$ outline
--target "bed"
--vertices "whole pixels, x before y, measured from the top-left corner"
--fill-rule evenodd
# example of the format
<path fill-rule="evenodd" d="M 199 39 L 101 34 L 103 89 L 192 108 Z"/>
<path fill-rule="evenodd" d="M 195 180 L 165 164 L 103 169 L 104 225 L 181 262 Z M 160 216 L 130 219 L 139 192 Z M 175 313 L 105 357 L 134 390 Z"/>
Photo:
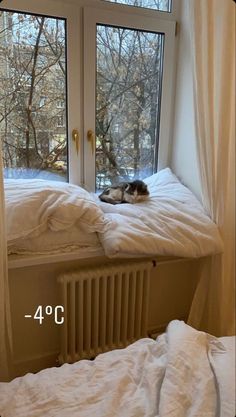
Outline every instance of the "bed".
<path fill-rule="evenodd" d="M 71 365 L 66 364 L 59 368 L 52 368 L 44 370 L 36 374 L 28 374 L 9 383 L 0 383 L 0 417 L 75 417 L 89 417 L 93 416 L 104 417 L 233 417 L 235 413 L 235 337 L 216 338 L 205 333 L 195 330 L 181 321 L 173 320 L 168 326 L 166 332 L 154 340 L 146 338 L 141 339 L 124 349 L 116 350 L 99 355 L 94 361 L 82 360 Z"/>
<path fill-rule="evenodd" d="M 5 185 L 7 220 L 8 248 L 8 254 L 52 253 L 85 250 L 94 254 L 102 249 L 105 255 L 109 258 L 168 256 L 195 258 L 206 256 L 222 252 L 222 243 L 217 226 L 208 216 L 197 199 L 189 189 L 182 184 L 168 167 L 144 180 L 148 186 L 151 195 L 147 201 L 134 204 L 127 204 L 113 205 L 100 202 L 98 196 L 72 184 L 39 180 L 6 180 Z"/>

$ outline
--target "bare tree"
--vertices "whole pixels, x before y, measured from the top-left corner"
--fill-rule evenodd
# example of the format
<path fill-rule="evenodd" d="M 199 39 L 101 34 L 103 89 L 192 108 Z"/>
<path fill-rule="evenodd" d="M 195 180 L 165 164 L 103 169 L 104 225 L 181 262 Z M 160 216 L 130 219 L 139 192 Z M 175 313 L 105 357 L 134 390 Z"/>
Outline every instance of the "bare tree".
<path fill-rule="evenodd" d="M 104 173 L 111 183 L 121 179 L 143 176 L 143 169 L 147 175 L 153 172 L 154 165 L 154 149 L 158 136 L 158 123 L 160 107 L 161 75 L 162 65 L 163 40 L 162 35 L 119 28 L 99 26 L 97 34 L 97 102 L 96 117 L 97 151 L 98 158 L 97 171 L 98 183 L 100 175 Z"/>
<path fill-rule="evenodd" d="M 4 144 L 4 162 L 6 167 L 16 168 L 49 169 L 53 170 L 56 162 L 60 159 L 66 160 L 66 140 L 65 117 L 66 100 L 65 85 L 65 36 L 64 21 L 56 19 L 35 16 L 8 12 L 0 12 L 0 51 L 1 61 L 0 74 L 2 87 L 2 92 L 0 96 L 0 112 L 1 132 Z"/>
<path fill-rule="evenodd" d="M 66 156 L 67 144 L 65 122 L 66 96 L 65 75 L 65 29 L 63 20 L 10 12 L 0 12 L 0 77 L 3 88 L 0 93 L 0 127 L 4 145 L 4 162 L 6 167 L 39 170 L 54 171 L 59 161 L 67 163 Z M 97 30 L 97 74 L 96 107 L 96 175 L 98 187 L 124 179 L 143 176 L 152 173 L 155 164 L 154 157 L 154 150 L 158 135 L 158 121 L 159 117 L 163 44 L 163 35 L 129 29 L 98 25 Z M 137 0 L 135 5 L 141 5 L 142 1 Z M 103 185 L 101 178 L 105 178 Z"/>

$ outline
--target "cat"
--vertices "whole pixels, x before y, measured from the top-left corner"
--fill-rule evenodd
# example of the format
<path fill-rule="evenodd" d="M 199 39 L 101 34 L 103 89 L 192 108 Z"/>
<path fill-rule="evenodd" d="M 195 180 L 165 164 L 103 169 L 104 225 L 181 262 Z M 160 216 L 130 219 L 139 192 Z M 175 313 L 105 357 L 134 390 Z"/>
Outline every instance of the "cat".
<path fill-rule="evenodd" d="M 115 205 L 115 204 L 130 203 L 132 204 L 141 201 L 145 200 L 149 195 L 148 187 L 142 180 L 136 180 L 132 182 L 127 182 L 121 183 L 116 186 L 107 187 L 99 196 L 99 198 L 101 201 Z"/>

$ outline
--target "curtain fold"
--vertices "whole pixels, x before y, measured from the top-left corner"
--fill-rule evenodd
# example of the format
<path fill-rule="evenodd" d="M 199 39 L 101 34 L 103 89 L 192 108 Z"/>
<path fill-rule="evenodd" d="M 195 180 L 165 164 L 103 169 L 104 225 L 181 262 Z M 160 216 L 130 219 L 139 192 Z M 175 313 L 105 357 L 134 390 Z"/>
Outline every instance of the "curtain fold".
<path fill-rule="evenodd" d="M 7 254 L 7 243 L 6 232 L 5 211 L 4 190 L 3 177 L 3 169 L 2 158 L 1 141 L 0 143 L 0 381 L 6 381 L 10 380 L 11 370 L 12 337 L 10 307 L 9 294 L 8 277 Z"/>
<path fill-rule="evenodd" d="M 213 220 L 218 224 L 224 244 L 224 253 L 201 261 L 201 268 L 200 277 L 191 308 L 188 322 L 193 326 L 217 335 L 230 335 L 235 333 L 235 228 L 235 4 L 233 0 L 189 0 L 189 10 L 193 72 L 194 100 L 198 156 L 201 179 L 202 197 L 203 205 Z"/>

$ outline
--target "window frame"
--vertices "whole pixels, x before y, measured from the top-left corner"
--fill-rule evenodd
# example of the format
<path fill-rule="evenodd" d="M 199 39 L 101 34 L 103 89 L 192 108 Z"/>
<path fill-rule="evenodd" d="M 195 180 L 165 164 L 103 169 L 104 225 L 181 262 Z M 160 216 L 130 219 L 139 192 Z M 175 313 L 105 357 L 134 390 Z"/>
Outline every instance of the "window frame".
<path fill-rule="evenodd" d="M 5 0 L 3 4 L 0 5 L 0 9 L 3 11 L 16 12 L 30 14 L 41 15 L 46 17 L 59 18 L 65 19 L 66 25 L 66 61 L 67 75 L 65 80 L 66 84 L 67 98 L 66 120 L 67 138 L 67 153 L 68 157 L 67 178 L 68 182 L 76 184 L 80 184 L 82 180 L 82 155 L 76 153 L 76 146 L 72 139 L 71 131 L 75 128 L 79 130 L 82 123 L 82 117 L 78 122 L 78 117 L 81 113 L 81 101 L 80 86 L 79 82 L 81 75 L 79 62 L 81 53 L 80 46 L 80 41 L 78 29 L 78 22 L 80 21 L 79 10 L 72 4 L 66 4 L 53 0 L 43 0 L 39 3 L 28 0 Z M 57 7 L 55 9 L 55 3 L 57 3 Z"/>
<path fill-rule="evenodd" d="M 162 19 L 151 16 L 143 16 L 142 14 L 132 15 L 132 21 L 129 13 L 109 11 L 100 8 L 90 7 L 84 7 L 84 100 L 84 187 L 90 191 L 95 191 L 95 151 L 92 155 L 91 146 L 87 139 L 87 133 L 90 129 L 95 133 L 95 121 L 96 113 L 95 109 L 96 89 L 96 24 L 116 26 L 127 28 L 160 33 L 165 33 L 163 65 L 162 85 L 161 100 L 160 123 L 157 167 L 157 171 L 169 165 L 170 148 L 171 144 L 172 125 L 174 86 L 175 48 L 175 42 L 176 22 L 173 20 Z M 129 9 L 133 7 L 128 6 Z"/>
<path fill-rule="evenodd" d="M 142 10 L 144 9 L 148 10 L 161 12 L 166 13 L 170 13 L 168 14 L 172 13 L 173 5 L 173 1 L 175 0 L 170 0 L 170 9 L 172 10 L 168 11 L 170 10 L 162 10 L 149 7 L 141 6 L 131 5 L 127 4 L 119 3 L 120 0 L 118 0 L 118 3 L 114 3 L 110 0 L 103 0 L 101 1 L 108 2 L 109 2 L 113 4 L 119 4 L 123 6 L 134 7 Z"/>
<path fill-rule="evenodd" d="M 172 33 L 174 33 L 174 28 L 179 17 L 180 4 L 178 0 L 172 0 L 172 12 L 167 12 L 143 8 L 139 8 L 132 6 L 107 2 L 100 0 L 71 0 L 66 3 L 59 0 L 41 0 L 41 2 L 33 2 L 30 0 L 5 0 L 0 6 L 2 10 L 43 15 L 49 17 L 61 18 L 66 18 L 67 36 L 67 84 L 68 110 L 67 114 L 68 136 L 68 166 L 69 182 L 86 188 L 85 177 L 86 162 L 85 157 L 85 150 L 87 143 L 84 116 L 84 76 L 86 76 L 86 70 L 84 74 L 83 54 L 84 42 L 84 9 L 90 7 L 97 11 L 95 13 L 103 13 L 108 16 L 109 13 L 126 15 L 126 20 L 132 21 L 134 17 L 142 20 L 148 18 L 161 22 L 172 22 Z M 174 105 L 173 99 L 168 109 L 170 122 L 168 130 L 169 139 L 165 151 L 163 148 L 163 164 L 160 159 L 158 169 L 163 168 L 168 165 L 169 157 L 171 150 L 171 145 L 170 136 L 172 132 L 172 117 Z M 176 65 L 175 46 L 177 38 L 174 39 L 172 48 L 173 54 L 171 62 L 172 72 L 171 88 L 172 94 L 172 99 L 174 96 L 174 72 Z M 72 133 L 73 129 L 77 129 L 79 134 L 79 152 L 76 151 L 76 145 L 72 138 Z"/>

